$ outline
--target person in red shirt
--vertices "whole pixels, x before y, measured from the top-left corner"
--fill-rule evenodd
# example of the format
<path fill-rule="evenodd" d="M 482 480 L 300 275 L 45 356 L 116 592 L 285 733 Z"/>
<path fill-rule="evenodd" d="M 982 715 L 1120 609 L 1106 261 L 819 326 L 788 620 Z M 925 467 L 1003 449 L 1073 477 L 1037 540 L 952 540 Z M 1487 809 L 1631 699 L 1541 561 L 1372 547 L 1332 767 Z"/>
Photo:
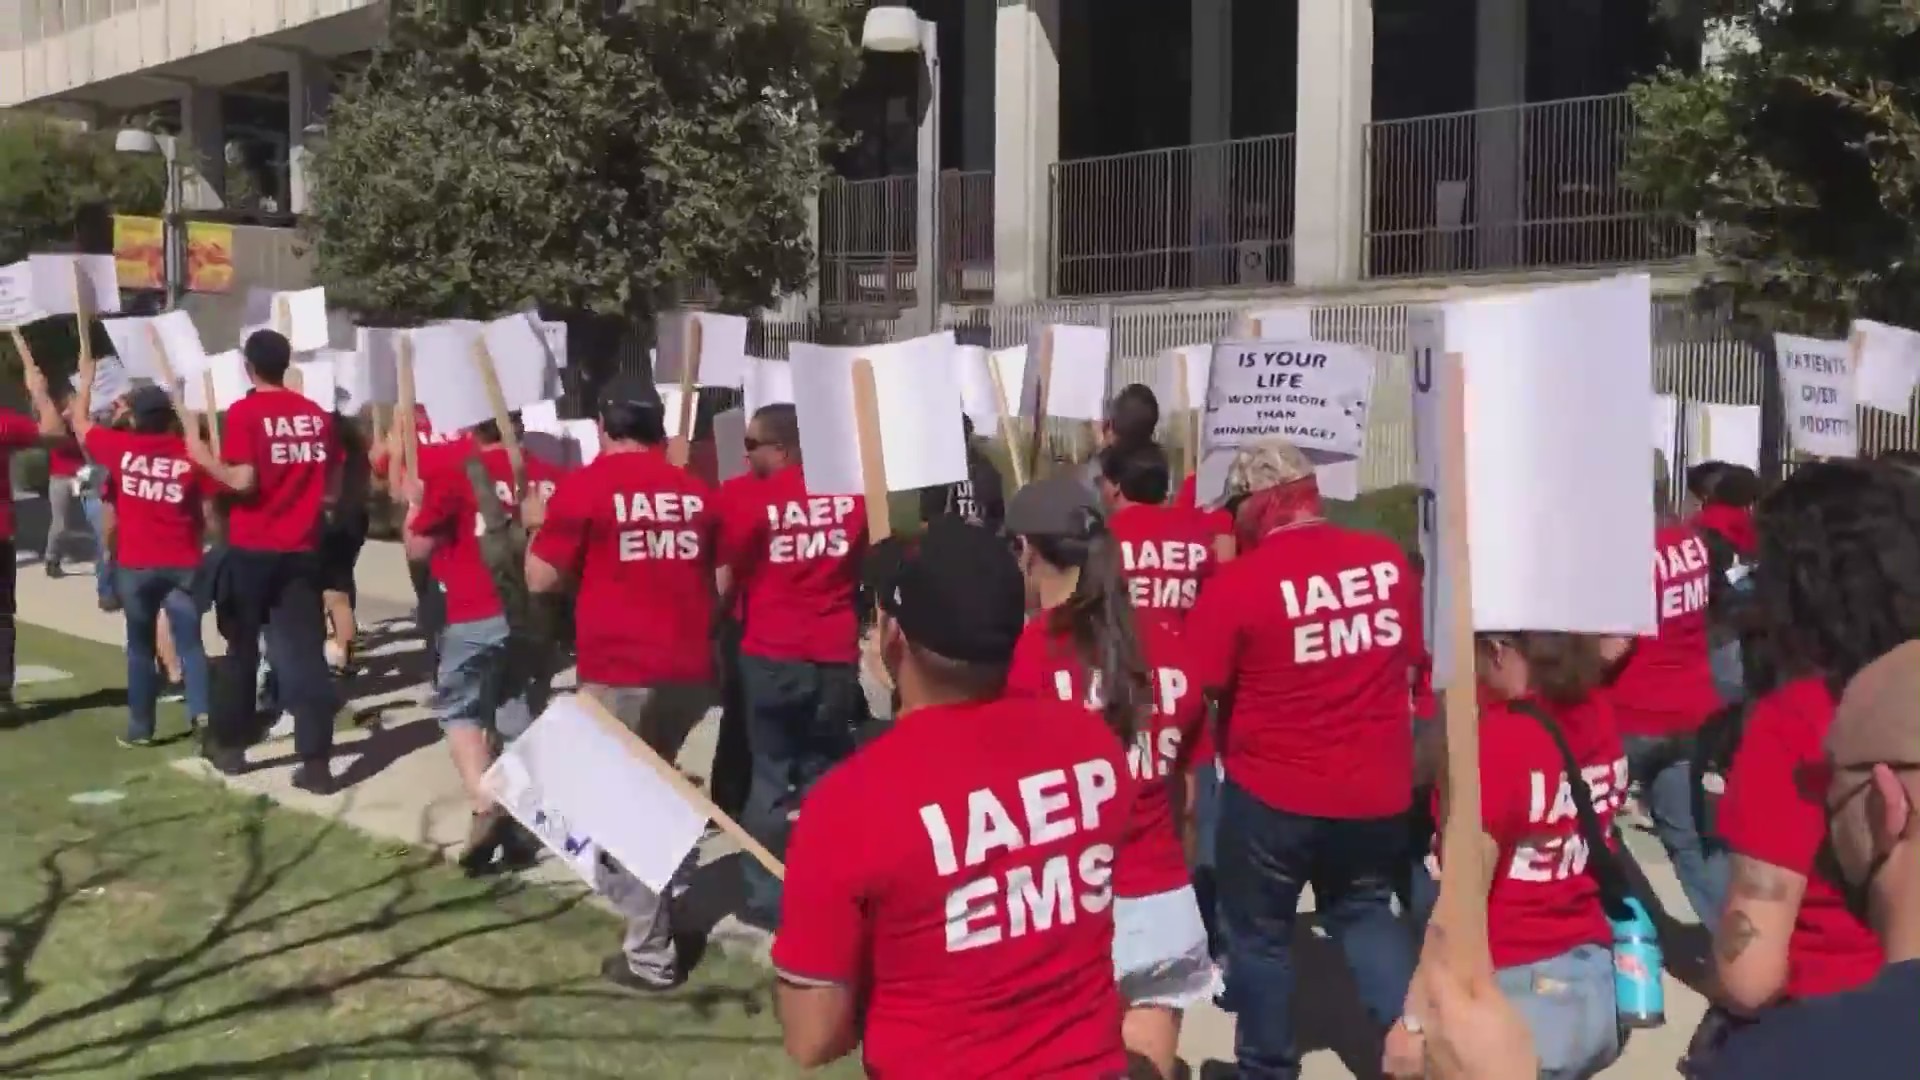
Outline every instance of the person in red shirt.
<path fill-rule="evenodd" d="M 198 585 L 214 489 L 211 479 L 189 459 L 183 428 L 165 389 L 152 385 L 137 387 L 126 396 L 132 423 L 128 431 L 93 423 L 89 414 L 94 364 L 89 358 L 81 363 L 79 387 L 72 411 L 72 426 L 90 458 L 109 468 L 119 533 L 116 574 L 127 631 L 127 675 L 129 724 L 122 746 L 141 747 L 154 745 L 157 703 L 163 686 L 157 655 L 163 615 L 171 635 L 183 682 L 190 725 L 197 729 L 210 714 L 211 678 L 202 636 Z"/>
<path fill-rule="evenodd" d="M 801 460 L 797 417 L 792 405 L 762 407 L 750 421 L 747 442 L 750 466 L 760 478 L 754 500 L 725 504 L 719 545 L 725 587 L 742 593 L 744 616 L 741 668 L 749 705 L 748 739 L 754 770 L 742 824 L 776 854 L 805 794 L 828 769 L 853 751 L 853 732 L 863 718 L 864 700 L 857 672 L 859 567 L 868 543 L 864 499 L 858 496 L 809 494 Z M 752 863 L 747 868 L 747 922 L 771 929 L 780 913 L 779 882 Z"/>
<path fill-rule="evenodd" d="M 1734 704 L 1748 699 L 1743 657 L 1751 617 L 1746 599 L 1750 594 L 1750 573 L 1758 551 L 1753 511 L 1764 485 L 1751 468 L 1711 460 L 1687 470 L 1689 523 L 1707 545 L 1711 570 L 1709 617 L 1711 659 L 1716 688 L 1723 701 Z"/>
<path fill-rule="evenodd" d="M 397 502 L 419 495 L 419 478 L 407 475 L 402 447 L 407 432 L 404 417 L 396 408 L 390 432 L 382 434 L 370 449 L 369 464 L 372 482 Z M 440 665 L 439 646 L 446 621 L 445 598 L 426 561 L 408 560 L 408 572 L 416 599 L 415 623 L 428 652 L 428 667 L 436 684 Z M 435 433 L 424 406 L 414 406 L 413 436 L 417 444 L 415 469 L 423 474 L 444 460 L 463 461 L 473 452 L 467 432 Z"/>
<path fill-rule="evenodd" d="M 1122 742 L 1091 710 L 1050 699 L 1005 694 L 1006 676 L 1024 621 L 1024 584 L 1004 541 L 983 529 L 945 516 L 930 525 L 915 556 L 901 556 L 890 587 L 880 589 L 882 653 L 901 700 L 895 724 L 822 779 L 809 795 L 790 846 L 782 922 L 771 953 L 779 978 L 776 1001 L 788 1052 L 803 1068 L 823 1065 L 861 1047 L 868 1076 L 1063 1077 L 1116 1080 L 1129 1070 L 1121 1039 L 1122 1001 L 1112 973 L 1116 864 L 1135 796 Z"/>
<path fill-rule="evenodd" d="M 1635 641 L 1613 678 L 1610 694 L 1629 756 L 1634 782 L 1641 789 L 1657 835 L 1698 918 L 1709 927 L 1717 921 L 1725 889 L 1726 861 L 1720 843 L 1702 838 L 1694 812 L 1694 735 L 1721 706 L 1710 663 L 1708 605 L 1712 571 L 1707 544 L 1697 531 L 1666 510 L 1670 499 L 1664 463 L 1655 470 L 1655 506 L 1662 509 L 1655 538 L 1654 569 L 1657 633 Z"/>
<path fill-rule="evenodd" d="M 68 437 L 56 439 L 48 448 L 48 476 L 49 522 L 42 564 L 49 577 L 64 578 L 63 554 L 76 537 L 84 537 L 88 534 L 81 505 L 80 472 L 87 462 L 76 433 L 68 426 L 63 426 L 62 434 Z M 54 408 L 65 416 L 69 402 L 57 383 L 49 383 L 49 391 Z"/>
<path fill-rule="evenodd" d="M 1914 517 L 1910 481 L 1887 466 L 1838 460 L 1802 466 L 1760 505 L 1755 595 L 1768 657 L 1777 667 L 1779 683 L 1751 706 L 1718 811 L 1718 831 L 1732 852 L 1730 878 L 1715 951 L 1716 1003 L 1747 1016 L 1779 1003 L 1856 989 L 1874 977 L 1884 960 L 1880 944 L 1860 913 L 1850 910 L 1824 849 L 1827 832 L 1825 740 L 1835 717 L 1835 691 L 1870 661 L 1916 635 L 1914 612 L 1920 610 L 1920 576 L 1911 572 L 1920 554 L 1920 522 Z"/>
<path fill-rule="evenodd" d="M 1393 889 L 1407 865 L 1413 760 L 1410 686 L 1423 652 L 1419 596 L 1401 549 L 1385 536 L 1334 525 L 1322 516 L 1312 464 L 1298 448 L 1275 440 L 1240 449 L 1230 470 L 1229 493 L 1240 498 L 1236 528 L 1259 543 L 1214 573 L 1184 628 L 1203 690 L 1217 699 L 1225 767 L 1215 865 L 1228 949 L 1227 995 L 1240 1016 L 1260 1019 L 1237 1027 L 1236 1048 L 1241 1076 L 1295 1076 L 1300 1065 L 1290 1022 L 1294 977 L 1291 952 L 1299 896 L 1311 881 L 1323 922 L 1344 949 L 1366 1007 L 1382 1033 L 1400 1017 L 1414 961 L 1412 937 L 1392 912 Z"/>
<path fill-rule="evenodd" d="M 1054 698 L 1097 710 L 1127 749 L 1129 773 L 1138 786 L 1114 872 L 1115 973 L 1128 1009 L 1122 1032 L 1128 1052 L 1151 1063 L 1164 1078 L 1175 1075 L 1181 1012 L 1211 998 L 1217 977 L 1184 849 L 1192 783 L 1187 764 L 1203 728 L 1204 708 L 1183 643 L 1167 622 L 1137 617 L 1121 570 L 1118 543 L 1093 500 L 1075 477 L 1058 475 L 1021 489 L 1008 507 L 1007 532 L 1016 539 L 1030 604 L 1038 609 L 1021 635 L 1008 679 L 1008 692 Z"/>
<path fill-rule="evenodd" d="M 15 524 L 10 463 L 12 454 L 20 450 L 47 446 L 68 435 L 66 425 L 53 402 L 45 375 L 31 361 L 23 364 L 25 384 L 36 415 L 32 418 L 6 409 L 0 409 L 0 556 L 6 563 L 0 570 L 0 712 L 12 711 L 16 653 L 15 630 L 17 571 L 16 567 Z"/>
<path fill-rule="evenodd" d="M 1465 889 L 1488 896 L 1488 942 L 1498 985 L 1531 1029 L 1541 1077 L 1569 1080 L 1594 1076 L 1617 1058 L 1621 1049 L 1612 951 L 1613 935 L 1595 867 L 1599 861 L 1582 830 L 1573 785 L 1583 785 L 1605 843 L 1612 844 L 1612 821 L 1627 799 L 1630 767 L 1602 681 L 1616 643 L 1597 637 L 1553 632 L 1523 631 L 1475 635 L 1479 698 L 1481 808 L 1492 857 L 1479 866 L 1489 877 L 1465 881 Z M 1420 1062 L 1420 1037 L 1403 1024 L 1389 1038 L 1389 1061 Z M 1441 851 L 1443 875 L 1452 872 Z M 1569 753 L 1579 772 L 1570 776 Z M 1410 1001 L 1409 1017 L 1421 1010 Z"/>
<path fill-rule="evenodd" d="M 1111 447 L 1100 453 L 1100 491 L 1108 510 L 1108 525 L 1117 543 L 1131 604 L 1151 618 L 1178 626 L 1197 601 L 1201 587 L 1219 565 L 1232 559 L 1235 549 L 1230 525 L 1209 513 L 1165 505 L 1171 473 L 1165 453 L 1156 443 Z"/>
<path fill-rule="evenodd" d="M 576 643 L 581 691 L 596 698 L 668 762 L 676 760 L 689 733 L 718 701 L 713 662 L 716 495 L 701 477 L 668 461 L 665 416 L 654 389 L 643 381 L 619 380 L 609 389 L 598 414 L 602 448 L 596 460 L 568 477 L 556 492 L 527 561 L 527 584 L 535 593 L 576 589 Z M 673 886 L 657 895 L 622 870 L 614 870 L 606 892 L 628 921 L 622 952 L 607 959 L 602 974 L 618 985 L 643 990 L 669 990 L 684 980 L 674 944 Z M 676 884 L 693 870 L 691 859 Z"/>
<path fill-rule="evenodd" d="M 195 427 L 187 431 L 189 457 L 225 490 L 228 504 L 227 545 L 215 573 L 214 602 L 220 628 L 229 648 L 224 659 L 235 685 L 250 685 L 258 668 L 262 630 L 280 695 L 294 713 L 297 766 L 291 782 L 308 793 L 331 793 L 334 787 L 330 764 L 334 719 L 341 705 L 325 657 L 327 630 L 322 598 L 323 575 L 317 550 L 324 517 L 335 494 L 340 454 L 331 414 L 283 384 L 293 356 L 287 338 L 265 329 L 249 336 L 242 350 L 252 389 L 225 414 L 221 454 L 213 454 Z M 245 747 L 259 735 L 252 696 L 234 693 L 215 705 L 202 751 L 214 768 L 231 776 L 246 770 Z"/>
<path fill-rule="evenodd" d="M 506 610 L 481 550 L 487 526 L 468 462 L 477 459 L 503 511 L 530 530 L 539 527 L 547 498 L 555 489 L 560 471 L 536 458 L 524 459 L 524 478 L 517 478 L 499 427 L 492 420 L 471 429 L 472 457 L 466 460 L 443 459 L 425 474 L 420 499 L 410 508 L 404 530 L 404 546 L 408 559 L 427 562 L 445 597 L 446 622 L 437 653 L 440 665 L 435 680 L 435 709 L 473 810 L 467 846 L 458 862 L 474 875 L 488 869 L 501 849 L 517 838 L 507 814 L 494 803 L 481 778 L 494 761 L 497 744 L 516 739 L 545 707 L 550 688 L 543 668 L 514 648 Z M 508 850 L 508 863 L 525 858 L 524 850 Z"/>

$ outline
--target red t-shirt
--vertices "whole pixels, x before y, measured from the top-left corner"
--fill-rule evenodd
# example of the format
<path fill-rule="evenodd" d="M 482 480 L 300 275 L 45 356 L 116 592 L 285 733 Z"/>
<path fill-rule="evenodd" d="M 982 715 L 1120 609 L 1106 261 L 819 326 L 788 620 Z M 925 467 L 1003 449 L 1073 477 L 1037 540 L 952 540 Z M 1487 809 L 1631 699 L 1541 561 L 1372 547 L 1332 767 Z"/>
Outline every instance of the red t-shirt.
<path fill-rule="evenodd" d="M 1706 545 L 1694 529 L 1682 524 L 1667 525 L 1657 532 L 1654 560 L 1656 606 L 1659 620 L 1656 635 L 1639 638 L 1615 680 L 1609 695 L 1615 706 L 1622 734 L 1632 736 L 1665 736 L 1695 731 L 1721 704 L 1709 664 L 1707 600 L 1711 573 Z"/>
<path fill-rule="evenodd" d="M 54 444 L 48 451 L 48 468 L 49 476 L 55 478 L 70 478 L 75 476 L 86 463 L 86 457 L 81 453 L 79 445 L 75 440 L 65 439 Z"/>
<path fill-rule="evenodd" d="M 15 517 L 8 455 L 16 451 L 33 447 L 39 443 L 40 435 L 38 423 L 26 416 L 11 410 L 0 409 L 0 540 L 13 540 L 15 533 Z"/>
<path fill-rule="evenodd" d="M 737 588 L 744 592 L 745 618 L 742 653 L 760 658 L 821 663 L 853 663 L 858 653 L 855 598 L 859 567 L 868 543 L 864 498 L 855 495 L 819 496 L 807 494 L 801 467 L 789 466 L 748 489 L 755 497 L 724 503 L 720 546 L 721 558 L 733 571 Z"/>
<path fill-rule="evenodd" d="M 1410 806 L 1412 775 L 1411 698 L 1413 670 L 1424 655 L 1419 591 L 1400 548 L 1385 536 L 1319 522 L 1272 531 L 1255 549 L 1218 568 L 1184 628 L 1202 687 L 1227 693 L 1227 709 L 1221 721 L 1228 778 L 1270 806 L 1301 815 L 1347 819 L 1379 818 L 1402 813 Z"/>
<path fill-rule="evenodd" d="M 467 623 L 503 615 L 504 608 L 481 552 L 480 538 L 484 532 L 484 521 L 462 458 L 437 461 L 434 471 L 424 473 L 422 502 L 408 529 L 417 535 L 437 539 L 429 564 L 432 577 L 444 586 L 447 623 Z M 513 491 L 511 461 L 504 446 L 496 445 L 480 450 L 480 457 L 504 510 L 512 514 L 519 504 Z M 530 456 L 525 461 L 528 488 L 551 497 L 562 471 Z"/>
<path fill-rule="evenodd" d="M 88 430 L 84 449 L 93 460 L 110 470 L 112 501 L 116 512 L 115 557 L 119 565 L 132 569 L 191 569 L 200 565 L 205 528 L 204 501 L 214 493 L 214 481 L 188 457 L 185 437 L 173 434 L 140 434 L 97 425 Z"/>
<path fill-rule="evenodd" d="M 310 551 L 318 544 L 329 475 L 339 464 L 340 450 L 331 415 L 298 393 L 281 389 L 255 390 L 238 400 L 224 415 L 223 461 L 253 467 L 258 478 L 253 491 L 232 498 L 228 519 L 228 540 L 234 548 L 280 552 Z"/>
<path fill-rule="evenodd" d="M 441 462 L 452 460 L 464 461 L 472 452 L 471 436 L 465 431 L 435 433 L 423 406 L 416 406 L 415 434 L 418 448 L 416 458 L 419 470 L 424 475 L 435 470 Z M 387 476 L 391 462 L 390 452 L 383 451 L 370 456 L 369 465 L 374 474 L 383 478 Z"/>
<path fill-rule="evenodd" d="M 706 683 L 712 680 L 711 626 L 714 608 L 715 535 L 718 523 L 715 494 L 701 478 L 670 464 L 659 450 L 605 453 L 567 478 L 548 507 L 547 521 L 534 541 L 531 553 L 579 582 L 576 610 L 576 643 L 581 680 L 623 687 L 647 687 L 669 682 Z"/>
<path fill-rule="evenodd" d="M 789 847 L 781 923 L 771 954 L 775 967 L 791 980 L 855 987 L 864 1003 L 864 1058 L 868 1077 L 934 1076 L 1098 1078 L 1125 1074 L 1120 1030 L 1123 1008 L 1113 976 L 1113 866 L 1133 796 L 1122 747 L 1105 725 L 1083 708 L 1039 698 L 1009 698 L 988 703 L 931 707 L 904 713 L 891 729 L 827 774 L 808 794 Z"/>
<path fill-rule="evenodd" d="M 1172 508 L 1184 510 L 1199 510 L 1197 498 L 1197 477 L 1190 473 L 1182 482 L 1171 504 Z M 1234 519 L 1233 514 L 1224 509 L 1200 510 L 1208 521 L 1219 533 L 1231 536 L 1234 532 Z"/>
<path fill-rule="evenodd" d="M 758 488 L 761 478 L 749 472 L 733 477 L 718 486 L 716 507 L 719 520 L 726 521 L 736 514 L 750 515 L 759 511 L 759 501 Z M 729 608 L 731 617 L 738 623 L 744 623 L 745 605 L 745 589 L 735 587 L 730 591 Z"/>
<path fill-rule="evenodd" d="M 1487 832 L 1498 846 L 1493 884 L 1488 903 L 1489 943 L 1495 968 L 1502 969 L 1540 962 L 1584 945 L 1611 945 L 1612 933 L 1589 862 L 1590 850 L 1580 834 L 1577 813 L 1562 753 L 1541 723 L 1504 702 L 1484 700 L 1479 720 L 1483 815 Z M 1579 766 L 1603 832 L 1626 802 L 1629 788 L 1628 766 L 1612 707 L 1603 692 L 1573 706 L 1541 706 L 1557 723 Z"/>
<path fill-rule="evenodd" d="M 1114 877 L 1115 894 L 1124 897 L 1156 896 L 1191 884 L 1181 839 L 1174 826 L 1169 784 L 1184 783 L 1185 771 L 1203 733 L 1204 703 L 1190 673 L 1192 665 L 1182 641 L 1173 630 L 1152 621 L 1140 624 L 1141 645 L 1152 672 L 1153 712 L 1149 724 L 1137 733 L 1127 755 L 1128 771 L 1138 786 Z M 1098 711 L 1105 698 L 1066 636 L 1049 633 L 1045 612 L 1028 621 L 1016 647 L 1008 678 L 1008 692 L 1055 698 Z"/>
<path fill-rule="evenodd" d="M 1134 607 L 1160 619 L 1180 622 L 1196 602 L 1202 584 L 1212 575 L 1217 565 L 1212 544 L 1224 533 L 1214 515 L 1188 509 L 1148 505 L 1130 505 L 1113 512 L 1108 526 L 1119 545 L 1123 571 Z"/>
<path fill-rule="evenodd" d="M 1823 680 L 1810 676 L 1783 685 L 1753 705 L 1728 777 L 1726 793 L 1719 807 L 1718 829 L 1734 853 L 1807 877 L 1807 885 L 1789 942 L 1786 996 L 1798 999 L 1855 989 L 1875 977 L 1885 958 L 1873 931 L 1848 911 L 1841 891 L 1824 873 L 1817 858 L 1827 838 L 1825 738 L 1834 718 L 1835 703 Z"/>

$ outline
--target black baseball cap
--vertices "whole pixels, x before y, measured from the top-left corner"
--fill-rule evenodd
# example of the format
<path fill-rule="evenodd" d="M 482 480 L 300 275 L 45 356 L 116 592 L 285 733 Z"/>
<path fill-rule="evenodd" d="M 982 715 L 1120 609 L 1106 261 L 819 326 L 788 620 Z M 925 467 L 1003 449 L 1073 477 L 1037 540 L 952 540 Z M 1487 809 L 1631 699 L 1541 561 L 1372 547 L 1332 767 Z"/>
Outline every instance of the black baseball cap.
<path fill-rule="evenodd" d="M 1004 525 L 1006 533 L 1012 536 L 1032 536 L 1087 541 L 1104 531 L 1104 515 L 1094 492 L 1077 472 L 1059 472 L 1021 488 L 1007 504 Z"/>
<path fill-rule="evenodd" d="M 895 620 L 905 637 L 917 647 L 951 660 L 987 665 L 1008 665 L 1025 623 L 1025 580 L 1005 542 L 993 532 L 953 516 L 941 516 L 930 523 L 916 545 L 897 538 L 881 542 L 869 552 L 865 577 L 882 610 Z"/>

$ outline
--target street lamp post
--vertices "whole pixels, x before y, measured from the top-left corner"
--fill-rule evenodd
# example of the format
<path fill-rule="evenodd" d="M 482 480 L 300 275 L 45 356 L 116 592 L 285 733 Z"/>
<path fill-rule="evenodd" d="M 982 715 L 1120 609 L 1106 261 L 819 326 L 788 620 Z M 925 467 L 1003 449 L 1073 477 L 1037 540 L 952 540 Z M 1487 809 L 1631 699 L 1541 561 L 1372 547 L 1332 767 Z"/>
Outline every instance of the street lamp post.
<path fill-rule="evenodd" d="M 160 154 L 166 166 L 167 192 L 163 218 L 164 248 L 164 285 L 168 310 L 177 309 L 183 288 L 185 273 L 186 241 L 183 209 L 184 193 L 183 168 L 177 160 L 174 146 L 163 142 L 150 131 L 128 128 L 116 134 L 115 148 L 118 152 L 136 154 Z"/>
<path fill-rule="evenodd" d="M 940 168 L 939 151 L 941 84 L 937 27 L 934 22 L 920 18 L 912 8 L 901 4 L 884 4 L 870 9 L 863 24 L 862 45 L 868 51 L 890 53 L 917 52 L 921 57 L 925 78 L 926 102 L 918 127 L 916 223 L 916 305 L 926 334 L 938 329 L 939 283 L 938 277 Z"/>

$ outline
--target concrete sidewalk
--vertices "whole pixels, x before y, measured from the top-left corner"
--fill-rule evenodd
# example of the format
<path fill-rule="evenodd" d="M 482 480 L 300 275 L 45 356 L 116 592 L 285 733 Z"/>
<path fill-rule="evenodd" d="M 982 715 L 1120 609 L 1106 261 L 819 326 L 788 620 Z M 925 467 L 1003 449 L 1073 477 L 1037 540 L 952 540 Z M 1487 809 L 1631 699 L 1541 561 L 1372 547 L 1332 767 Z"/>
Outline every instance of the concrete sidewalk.
<path fill-rule="evenodd" d="M 356 726 L 338 737 L 334 770 L 350 784 L 333 797 L 317 798 L 291 788 L 292 749 L 289 741 L 269 742 L 250 751 L 255 770 L 237 778 L 220 777 L 196 758 L 180 762 L 181 769 L 303 811 L 337 818 L 378 837 L 453 853 L 464 840 L 469 816 L 466 800 L 428 708 L 424 649 L 411 620 L 412 588 L 398 544 L 369 542 L 358 566 L 364 648 L 362 671 L 348 686 Z M 1295 958 L 1297 983 L 1296 1027 L 1309 1049 L 1303 1075 L 1308 1080 L 1373 1076 L 1377 1069 L 1352 984 L 1336 948 L 1305 918 Z M 79 570 L 65 580 L 48 579 L 36 564 L 18 567 L 20 620 L 111 645 L 124 645 L 122 616 L 98 611 L 91 575 Z M 1670 1078 L 1706 1003 L 1670 972 L 1667 981 L 1669 1023 L 1659 1030 L 1636 1033 L 1623 1060 L 1602 1075 L 1611 1079 Z M 729 865 L 739 857 L 724 840 L 712 840 L 703 851 L 703 868 L 687 898 L 692 924 L 712 928 L 717 945 L 764 956 L 765 942 L 729 918 L 738 901 L 737 878 Z M 1209 1005 L 1188 1013 L 1181 1047 L 1196 1076 L 1218 1076 L 1232 1057 L 1234 1019 Z M 1664 856 L 1648 835 L 1634 831 L 1628 841 L 1668 911 L 1688 910 Z M 718 724 L 715 713 L 695 731 L 679 764 L 702 781 L 709 771 Z M 578 880 L 550 860 L 533 875 L 560 888 L 579 888 Z M 222 645 L 209 618 L 204 639 L 214 651 Z"/>

